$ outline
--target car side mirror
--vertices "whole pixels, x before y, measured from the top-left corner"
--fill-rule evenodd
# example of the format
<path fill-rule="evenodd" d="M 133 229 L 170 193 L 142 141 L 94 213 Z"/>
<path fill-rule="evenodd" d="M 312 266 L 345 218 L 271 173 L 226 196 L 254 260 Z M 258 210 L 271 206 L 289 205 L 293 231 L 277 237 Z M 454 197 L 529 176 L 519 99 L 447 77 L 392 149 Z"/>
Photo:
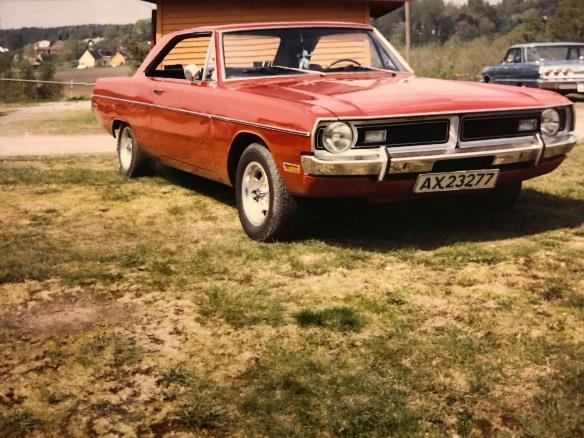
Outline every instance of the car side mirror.
<path fill-rule="evenodd" d="M 190 82 L 200 81 L 202 77 L 203 71 L 203 69 L 199 68 L 196 64 L 191 64 L 184 68 L 185 78 Z"/>

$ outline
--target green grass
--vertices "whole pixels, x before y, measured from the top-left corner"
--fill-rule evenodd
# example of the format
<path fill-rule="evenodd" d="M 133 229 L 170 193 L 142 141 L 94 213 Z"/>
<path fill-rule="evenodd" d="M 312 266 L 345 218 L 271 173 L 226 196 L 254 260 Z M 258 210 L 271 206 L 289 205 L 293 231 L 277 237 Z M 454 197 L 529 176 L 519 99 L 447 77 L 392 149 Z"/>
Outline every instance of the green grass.
<path fill-rule="evenodd" d="M 0 415 L 0 436 L 7 438 L 19 438 L 27 435 L 40 428 L 42 424 L 34 415 L 27 411 L 19 411 L 5 417 Z"/>
<path fill-rule="evenodd" d="M 95 116 L 90 110 L 80 110 L 78 111 L 68 110 L 62 111 L 48 111 L 44 114 L 34 114 L 24 119 L 19 119 L 9 122 L 2 123 L 2 136 L 37 135 L 76 135 L 99 134 L 104 132 L 102 127 L 97 122 Z M 2 119 L 0 116 L 0 123 Z"/>
<path fill-rule="evenodd" d="M 312 310 L 304 310 L 296 314 L 295 318 L 298 324 L 302 327 L 312 327 L 310 326 L 342 331 L 360 331 L 365 324 L 362 318 L 353 310 L 347 307 L 335 307 L 316 311 Z"/>
<path fill-rule="evenodd" d="M 184 174 L 161 170 L 160 175 L 129 181 L 117 175 L 115 159 L 106 156 L 85 158 L 82 165 L 71 157 L 3 160 L 0 164 L 0 436 L 20 436 L 37 433 L 52 436 L 189 434 L 199 436 L 578 436 L 583 434 L 584 295 L 582 286 L 584 266 L 584 148 L 581 144 L 557 172 L 529 182 L 517 209 L 502 216 L 485 216 L 448 200 L 393 206 L 369 206 L 347 202 L 313 206 L 297 242 L 268 245 L 251 241 L 241 232 L 231 190 Z"/>

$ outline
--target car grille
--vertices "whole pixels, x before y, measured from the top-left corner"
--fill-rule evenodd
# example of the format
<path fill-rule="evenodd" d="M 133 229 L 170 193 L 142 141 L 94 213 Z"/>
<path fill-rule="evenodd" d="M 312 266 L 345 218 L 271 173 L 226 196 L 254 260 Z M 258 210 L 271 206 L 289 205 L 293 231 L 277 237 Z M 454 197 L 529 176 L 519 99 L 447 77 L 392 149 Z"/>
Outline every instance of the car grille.
<path fill-rule="evenodd" d="M 436 118 L 417 120 L 391 120 L 361 121 L 355 123 L 357 139 L 354 149 L 368 149 L 383 147 L 396 148 L 414 146 L 446 145 L 450 140 L 451 118 L 460 117 L 460 125 L 458 135 L 460 141 L 465 142 L 527 137 L 540 133 L 541 125 L 541 110 L 533 111 L 461 114 L 447 118 Z M 556 108 L 560 116 L 560 131 L 575 130 L 573 108 L 567 106 Z M 385 131 L 385 141 L 373 142 L 365 142 L 365 136 L 368 131 Z M 316 137 L 316 149 L 321 150 L 325 149 L 322 143 L 322 136 L 325 126 L 317 128 Z M 520 131 L 519 129 L 521 121 L 533 119 L 537 121 L 533 129 Z"/>
<path fill-rule="evenodd" d="M 462 117 L 461 130 L 461 141 L 474 141 L 503 138 L 508 138 L 533 135 L 540 131 L 540 112 L 532 112 L 530 113 L 490 115 L 468 116 Z M 537 127 L 529 131 L 519 131 L 520 121 L 527 119 L 538 119 Z"/>
<path fill-rule="evenodd" d="M 421 145 L 440 144 L 448 143 L 450 123 L 448 119 L 440 120 L 405 122 L 380 125 L 357 126 L 358 138 L 356 148 L 365 148 L 378 147 L 382 145 L 390 147 L 401 147 Z M 379 143 L 365 143 L 365 133 L 368 131 L 379 131 L 386 130 L 386 141 Z"/>

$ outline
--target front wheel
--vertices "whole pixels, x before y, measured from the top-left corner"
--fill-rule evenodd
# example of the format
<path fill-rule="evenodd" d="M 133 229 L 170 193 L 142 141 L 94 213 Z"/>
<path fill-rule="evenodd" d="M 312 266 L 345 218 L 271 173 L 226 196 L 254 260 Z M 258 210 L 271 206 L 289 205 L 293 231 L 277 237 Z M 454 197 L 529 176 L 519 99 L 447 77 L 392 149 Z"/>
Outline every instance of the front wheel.
<path fill-rule="evenodd" d="M 298 211 L 298 205 L 296 200 L 288 191 L 283 182 L 273 158 L 269 151 L 263 146 L 259 144 L 252 144 L 244 152 L 238 164 L 236 180 L 236 199 L 240 220 L 244 230 L 252 239 L 263 242 L 270 242 L 289 239 L 293 233 Z"/>
<path fill-rule="evenodd" d="M 147 173 L 148 159 L 139 147 L 135 139 L 131 127 L 126 125 L 119 130 L 117 150 L 118 154 L 119 166 L 120 173 L 125 176 L 131 178 L 141 176 Z"/>

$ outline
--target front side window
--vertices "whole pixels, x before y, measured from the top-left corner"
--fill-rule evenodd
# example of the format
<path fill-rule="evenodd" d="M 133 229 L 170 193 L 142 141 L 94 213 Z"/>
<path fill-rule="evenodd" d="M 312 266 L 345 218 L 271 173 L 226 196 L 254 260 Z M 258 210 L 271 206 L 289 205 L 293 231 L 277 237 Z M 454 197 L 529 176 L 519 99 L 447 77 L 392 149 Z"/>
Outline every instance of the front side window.
<path fill-rule="evenodd" d="M 365 29 L 329 28 L 281 28 L 231 32 L 223 34 L 223 48 L 226 79 L 268 76 L 281 76 L 312 72 L 333 73 L 377 70 L 378 69 L 399 71 L 403 69 L 397 61 L 372 31 Z"/>
<path fill-rule="evenodd" d="M 521 49 L 510 49 L 508 53 L 505 60 L 506 63 L 521 63 Z"/>
<path fill-rule="evenodd" d="M 203 79 L 204 72 L 208 55 L 212 40 L 212 34 L 203 34 L 181 38 L 171 43 L 162 53 L 162 57 L 149 68 L 147 72 L 147 76 L 154 77 L 186 80 L 191 81 Z M 214 75 L 214 69 L 207 69 Z"/>

